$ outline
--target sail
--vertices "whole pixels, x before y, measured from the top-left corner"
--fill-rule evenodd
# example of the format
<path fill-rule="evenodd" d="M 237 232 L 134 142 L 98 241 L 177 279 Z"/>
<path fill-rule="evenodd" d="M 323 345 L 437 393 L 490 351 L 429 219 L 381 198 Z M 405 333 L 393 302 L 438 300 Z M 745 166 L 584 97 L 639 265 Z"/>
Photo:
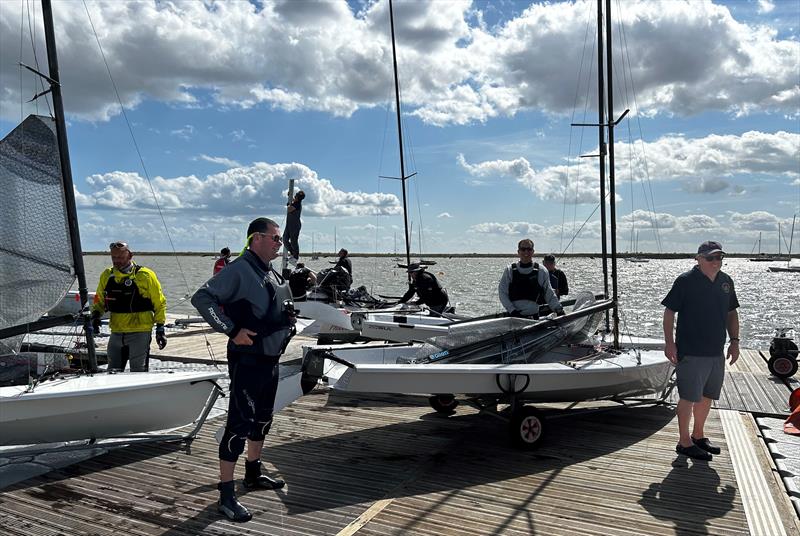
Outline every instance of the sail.
<path fill-rule="evenodd" d="M 54 120 L 49 117 L 30 115 L 0 142 L 0 208 L 0 329 L 16 326 L 36 320 L 61 300 L 76 279 L 72 255 L 59 153 Z M 21 336 L 0 340 L 0 353 L 16 352 L 22 340 Z"/>
<path fill-rule="evenodd" d="M 612 306 L 610 300 L 596 305 L 592 292 L 581 292 L 578 296 L 571 312 L 567 315 L 558 319 L 547 319 L 537 320 L 508 317 L 463 322 L 451 326 L 447 335 L 431 338 L 421 346 L 416 355 L 410 358 L 400 357 L 396 362 L 413 364 L 434 363 L 466 363 L 470 364 L 491 363 L 499 364 L 524 363 L 534 363 L 539 356 L 560 345 L 584 342 L 596 331 L 604 311 Z"/>

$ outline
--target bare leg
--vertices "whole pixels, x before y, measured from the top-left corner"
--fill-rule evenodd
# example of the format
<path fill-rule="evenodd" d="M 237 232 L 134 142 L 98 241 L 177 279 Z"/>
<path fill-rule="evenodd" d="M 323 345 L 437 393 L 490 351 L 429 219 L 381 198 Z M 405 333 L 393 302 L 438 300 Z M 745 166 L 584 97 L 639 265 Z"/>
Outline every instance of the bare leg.
<path fill-rule="evenodd" d="M 257 441 L 247 440 L 247 453 L 246 460 L 252 462 L 260 459 L 263 446 L 263 441 Z"/>
<path fill-rule="evenodd" d="M 692 436 L 696 439 L 701 439 L 705 437 L 704 432 L 704 425 L 709 414 L 713 402 L 710 398 L 703 397 L 701 401 L 695 404 L 693 408 L 693 429 Z"/>
<path fill-rule="evenodd" d="M 677 405 L 676 410 L 678 419 L 679 433 L 679 444 L 684 447 L 689 447 L 693 445 L 689 432 L 689 425 L 692 415 L 693 407 L 700 403 L 696 403 L 686 400 L 680 399 Z"/>
<path fill-rule="evenodd" d="M 233 480 L 234 474 L 235 462 L 220 460 L 220 482 L 229 482 Z"/>

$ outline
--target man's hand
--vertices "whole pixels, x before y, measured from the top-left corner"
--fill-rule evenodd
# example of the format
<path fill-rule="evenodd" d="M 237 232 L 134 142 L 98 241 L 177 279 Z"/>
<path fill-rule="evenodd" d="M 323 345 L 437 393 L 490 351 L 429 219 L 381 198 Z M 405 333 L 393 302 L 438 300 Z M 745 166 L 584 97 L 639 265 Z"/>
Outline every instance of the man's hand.
<path fill-rule="evenodd" d="M 739 340 L 734 340 L 729 343 L 727 354 L 727 358 L 729 358 L 729 362 L 732 366 L 738 359 L 740 354 Z"/>
<path fill-rule="evenodd" d="M 556 312 L 557 316 L 564 316 L 566 314 L 563 308 Z"/>
<path fill-rule="evenodd" d="M 256 335 L 256 332 L 245 328 L 242 328 L 236 336 L 232 340 L 236 345 L 245 346 L 251 346 L 253 343 L 252 336 Z"/>
<path fill-rule="evenodd" d="M 673 365 L 676 365 L 678 361 L 677 351 L 677 347 L 675 342 L 667 342 L 665 345 L 664 354 Z"/>
<path fill-rule="evenodd" d="M 165 334 L 165 330 L 163 325 L 159 324 L 156 328 L 156 336 L 155 334 L 157 344 L 159 349 L 162 350 L 166 347 L 167 343 L 167 339 Z"/>

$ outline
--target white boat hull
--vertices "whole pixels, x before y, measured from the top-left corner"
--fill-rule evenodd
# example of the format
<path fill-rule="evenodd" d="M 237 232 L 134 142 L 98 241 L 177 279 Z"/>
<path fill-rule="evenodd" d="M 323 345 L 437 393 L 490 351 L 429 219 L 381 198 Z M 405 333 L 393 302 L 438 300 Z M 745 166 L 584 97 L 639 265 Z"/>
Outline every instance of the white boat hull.
<path fill-rule="evenodd" d="M 589 347 L 560 347 L 541 357 L 541 362 L 529 364 L 396 364 L 398 357 L 413 357 L 417 352 L 419 346 L 413 344 L 376 346 L 350 345 L 305 348 L 306 354 L 311 350 L 330 352 L 349 366 L 326 358 L 323 367 L 325 381 L 333 389 L 351 392 L 429 394 L 503 395 L 515 390 L 517 398 L 537 402 L 565 402 L 621 397 L 640 396 L 659 392 L 667 388 L 673 369 L 671 363 L 658 351 L 627 351 L 619 354 L 599 352 Z"/>
<path fill-rule="evenodd" d="M 226 376 L 218 372 L 177 372 L 171 373 L 153 372 L 137 373 L 127 373 L 66 376 L 38 384 L 32 392 L 25 392 L 27 386 L 0 387 L 0 445 L 23 445 L 118 437 L 129 434 L 176 428 L 193 422 L 200 414 L 215 387 L 213 381 Z"/>

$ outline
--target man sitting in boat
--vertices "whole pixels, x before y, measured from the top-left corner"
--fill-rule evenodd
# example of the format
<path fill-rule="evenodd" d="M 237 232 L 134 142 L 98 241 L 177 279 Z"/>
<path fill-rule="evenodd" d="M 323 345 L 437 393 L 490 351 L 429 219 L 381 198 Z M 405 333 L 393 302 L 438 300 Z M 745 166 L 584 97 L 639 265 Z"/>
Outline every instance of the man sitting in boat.
<path fill-rule="evenodd" d="M 275 221 L 262 217 L 254 220 L 248 225 L 245 251 L 224 270 L 210 279 L 192 295 L 191 303 L 214 330 L 228 335 L 227 356 L 231 384 L 227 420 L 218 451 L 220 470 L 218 510 L 235 522 L 246 522 L 253 516 L 236 498 L 233 478 L 236 462 L 246 448 L 244 487 L 248 489 L 280 489 L 285 482 L 262 474 L 261 456 L 264 442 L 272 424 L 273 412 L 279 380 L 279 359 L 294 332 L 295 314 L 288 286 L 271 264 L 281 248 L 280 228 Z"/>
<path fill-rule="evenodd" d="M 523 239 L 518 244 L 518 252 L 519 262 L 513 263 L 504 270 L 498 287 L 500 301 L 511 316 L 538 318 L 540 298 L 554 311 L 559 315 L 563 315 L 564 311 L 551 285 L 548 271 L 539 267 L 538 263 L 533 262 L 534 244 L 531 239 Z"/>
<path fill-rule="evenodd" d="M 289 276 L 289 284 L 294 301 L 301 301 L 306 299 L 306 291 L 314 285 L 315 285 L 317 280 L 316 275 L 313 271 L 306 267 L 303 262 L 298 262 L 296 267 Z"/>
<path fill-rule="evenodd" d="M 156 339 L 159 349 L 163 349 L 167 343 L 164 326 L 166 318 L 166 300 L 159 281 L 154 271 L 132 261 L 133 254 L 126 242 L 112 242 L 109 247 L 113 266 L 106 269 L 101 274 L 92 307 L 92 322 L 95 332 L 99 333 L 101 326 L 101 318 L 105 312 L 110 312 L 110 325 L 111 335 L 107 347 L 109 369 L 125 370 L 126 361 L 130 361 L 130 370 L 136 372 L 148 371 L 148 361 L 153 325 L 156 324 Z"/>
<path fill-rule="evenodd" d="M 344 248 L 339 250 L 338 255 L 339 259 L 335 263 L 334 268 L 340 267 L 345 269 L 352 279 L 353 274 L 353 270 L 352 263 L 348 256 L 348 250 Z"/>
<path fill-rule="evenodd" d="M 556 267 L 556 257 L 552 254 L 548 254 L 543 257 L 543 264 L 549 273 L 551 285 L 556 295 L 559 299 L 569 294 L 568 280 L 564 272 L 557 268 Z M 540 304 L 544 303 L 543 299 L 540 298 Z"/>
<path fill-rule="evenodd" d="M 426 271 L 426 267 L 417 263 L 413 263 L 408 266 L 407 270 L 411 277 L 409 288 L 399 301 L 399 303 L 405 303 L 412 298 L 416 293 L 419 297 L 418 302 L 427 306 L 430 310 L 441 314 L 447 309 L 449 299 L 446 291 L 442 287 L 434 275 Z"/>
<path fill-rule="evenodd" d="M 231 255 L 230 249 L 227 247 L 225 247 L 220 250 L 220 257 L 216 261 L 213 268 L 213 275 L 215 275 L 229 264 Z"/>

